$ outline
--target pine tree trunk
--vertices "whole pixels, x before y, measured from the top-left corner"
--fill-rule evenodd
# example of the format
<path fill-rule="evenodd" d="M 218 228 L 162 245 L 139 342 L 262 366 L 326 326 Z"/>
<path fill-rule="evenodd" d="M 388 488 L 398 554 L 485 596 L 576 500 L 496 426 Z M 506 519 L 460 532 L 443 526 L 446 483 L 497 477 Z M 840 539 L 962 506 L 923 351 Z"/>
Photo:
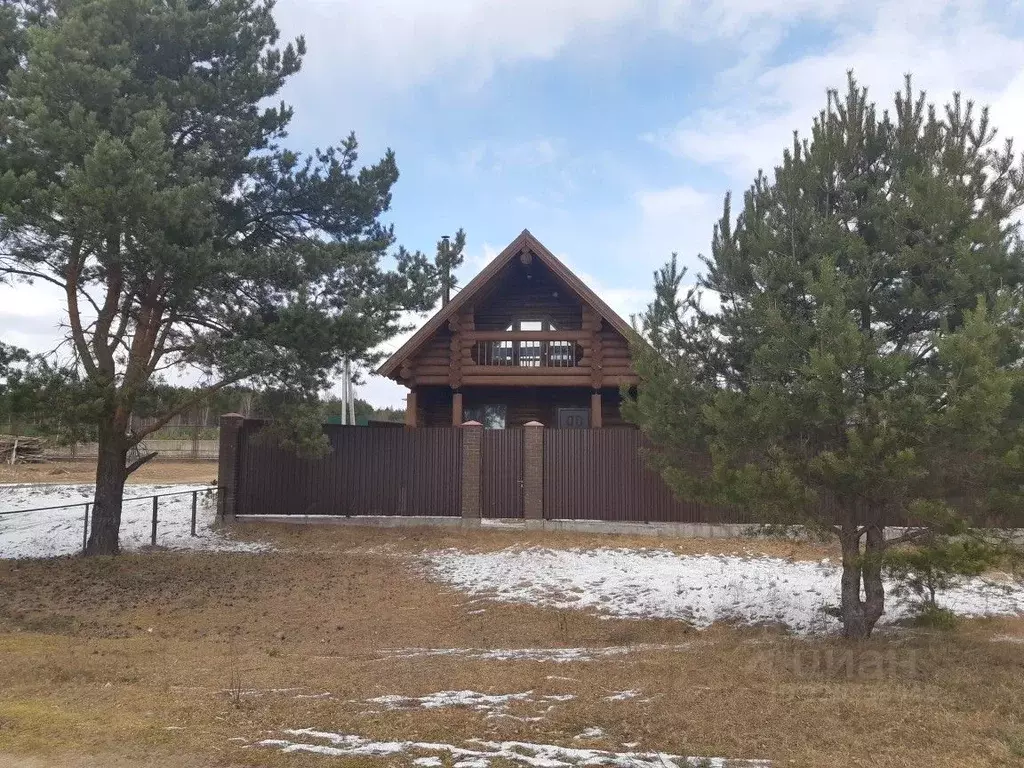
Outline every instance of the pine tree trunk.
<path fill-rule="evenodd" d="M 884 612 L 885 593 L 882 572 L 884 545 L 884 527 L 877 525 L 869 525 L 866 535 L 865 555 L 862 567 L 862 577 L 864 585 L 865 599 L 864 607 L 868 636 L 872 632 L 873 628 Z"/>
<path fill-rule="evenodd" d="M 882 554 L 884 546 L 883 528 L 869 525 L 866 535 L 866 544 L 863 553 L 860 547 L 861 535 L 856 524 L 848 523 L 841 526 L 840 539 L 842 552 L 841 609 L 844 635 L 847 639 L 860 640 L 868 638 L 884 611 L 884 584 L 882 578 Z M 864 599 L 861 590 L 862 583 Z"/>
<path fill-rule="evenodd" d="M 861 554 L 857 526 L 853 524 L 843 524 L 840 534 L 842 557 L 841 598 L 841 611 L 844 635 L 848 639 L 858 640 L 867 638 L 870 631 L 867 624 L 861 599 Z"/>
<path fill-rule="evenodd" d="M 116 555 L 119 551 L 119 533 L 124 485 L 127 478 L 126 467 L 127 448 L 123 430 L 105 426 L 100 429 L 99 438 L 96 483 L 90 533 L 85 551 L 85 555 Z"/>

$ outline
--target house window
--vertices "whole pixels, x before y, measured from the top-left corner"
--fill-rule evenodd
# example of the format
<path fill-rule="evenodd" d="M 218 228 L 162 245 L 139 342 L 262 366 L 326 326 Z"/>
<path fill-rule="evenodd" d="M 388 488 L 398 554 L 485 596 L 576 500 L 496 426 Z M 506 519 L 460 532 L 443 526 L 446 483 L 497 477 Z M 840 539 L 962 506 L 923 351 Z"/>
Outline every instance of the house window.
<path fill-rule="evenodd" d="M 527 331 L 531 332 L 542 331 L 552 331 L 557 330 L 555 323 L 549 319 L 519 319 L 514 321 L 505 329 L 508 331 Z"/>
<path fill-rule="evenodd" d="M 476 421 L 483 425 L 485 429 L 504 429 L 506 426 L 506 406 L 503 404 L 487 404 L 467 407 L 464 412 L 464 418 L 469 421 Z"/>
<path fill-rule="evenodd" d="M 514 343 L 509 342 L 509 347 L 506 353 L 510 357 L 515 356 L 515 364 L 524 367 L 540 367 L 542 362 L 544 342 L 536 341 L 521 341 Z M 519 319 L 513 321 L 506 330 L 510 331 L 531 332 L 551 331 L 556 330 L 554 323 L 547 319 Z"/>

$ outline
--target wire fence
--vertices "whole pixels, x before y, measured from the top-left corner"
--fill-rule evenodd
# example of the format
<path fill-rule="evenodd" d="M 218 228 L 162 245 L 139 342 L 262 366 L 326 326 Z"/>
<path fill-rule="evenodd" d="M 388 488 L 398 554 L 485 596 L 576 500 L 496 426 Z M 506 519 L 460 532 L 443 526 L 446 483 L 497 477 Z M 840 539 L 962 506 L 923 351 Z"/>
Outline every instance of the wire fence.
<path fill-rule="evenodd" d="M 152 494 L 122 499 L 122 512 L 121 539 L 132 538 L 141 539 L 143 531 L 138 530 L 139 523 L 148 524 L 149 545 L 156 547 L 158 543 L 161 523 L 161 499 L 172 497 L 191 496 L 189 537 L 196 537 L 200 495 L 207 499 L 222 491 L 222 486 L 209 486 L 200 488 Z M 0 511 L 0 520 L 10 516 L 81 508 L 82 552 L 87 546 L 93 501 L 79 501 L 71 503 L 10 510 Z M 131 512 L 135 502 L 148 502 L 147 514 L 143 516 L 125 514 L 125 511 Z M 166 503 L 163 510 L 167 510 Z"/>

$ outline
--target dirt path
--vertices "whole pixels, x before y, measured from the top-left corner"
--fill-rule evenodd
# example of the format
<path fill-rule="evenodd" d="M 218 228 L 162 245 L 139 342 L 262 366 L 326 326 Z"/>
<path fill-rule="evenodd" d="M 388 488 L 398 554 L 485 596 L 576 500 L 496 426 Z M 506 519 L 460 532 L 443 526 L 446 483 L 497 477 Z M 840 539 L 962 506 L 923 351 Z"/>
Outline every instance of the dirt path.
<path fill-rule="evenodd" d="M 90 483 L 95 481 L 95 465 L 87 461 L 64 461 L 41 464 L 22 464 L 14 465 L 0 464 L 0 484 L 16 483 Z M 190 462 L 153 460 L 128 477 L 130 483 L 194 482 L 199 483 L 210 483 L 215 481 L 217 476 L 217 461 L 200 461 Z"/>

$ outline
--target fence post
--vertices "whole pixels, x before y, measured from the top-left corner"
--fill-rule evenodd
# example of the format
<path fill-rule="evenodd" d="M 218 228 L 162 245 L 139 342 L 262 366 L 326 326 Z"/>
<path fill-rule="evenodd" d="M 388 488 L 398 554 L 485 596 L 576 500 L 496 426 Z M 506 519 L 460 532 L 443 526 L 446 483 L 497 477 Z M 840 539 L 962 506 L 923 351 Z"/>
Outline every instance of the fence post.
<path fill-rule="evenodd" d="M 544 465 L 544 425 L 536 421 L 532 421 L 524 424 L 523 441 L 523 501 L 524 519 L 529 520 L 542 520 L 544 516 L 543 481 Z"/>
<path fill-rule="evenodd" d="M 236 496 L 239 468 L 241 429 L 245 418 L 236 412 L 220 416 L 220 423 L 218 465 L 218 517 L 224 521 L 232 521 L 237 513 L 237 500 Z"/>
<path fill-rule="evenodd" d="M 467 421 L 459 428 L 463 430 L 462 439 L 461 496 L 461 515 L 464 521 L 478 521 L 481 517 L 481 466 L 482 442 L 483 426 L 477 421 Z"/>
<path fill-rule="evenodd" d="M 160 497 L 156 496 L 153 499 L 153 528 L 150 532 L 150 546 L 157 547 L 157 505 L 160 501 Z"/>
<path fill-rule="evenodd" d="M 191 528 L 190 530 L 191 536 L 196 537 L 197 508 L 197 499 L 198 491 L 193 491 L 192 495 L 191 518 Z"/>
<path fill-rule="evenodd" d="M 86 502 L 85 507 L 83 534 L 83 538 L 82 549 L 83 555 L 86 553 L 88 540 L 89 526 L 89 518 L 90 504 Z"/>

